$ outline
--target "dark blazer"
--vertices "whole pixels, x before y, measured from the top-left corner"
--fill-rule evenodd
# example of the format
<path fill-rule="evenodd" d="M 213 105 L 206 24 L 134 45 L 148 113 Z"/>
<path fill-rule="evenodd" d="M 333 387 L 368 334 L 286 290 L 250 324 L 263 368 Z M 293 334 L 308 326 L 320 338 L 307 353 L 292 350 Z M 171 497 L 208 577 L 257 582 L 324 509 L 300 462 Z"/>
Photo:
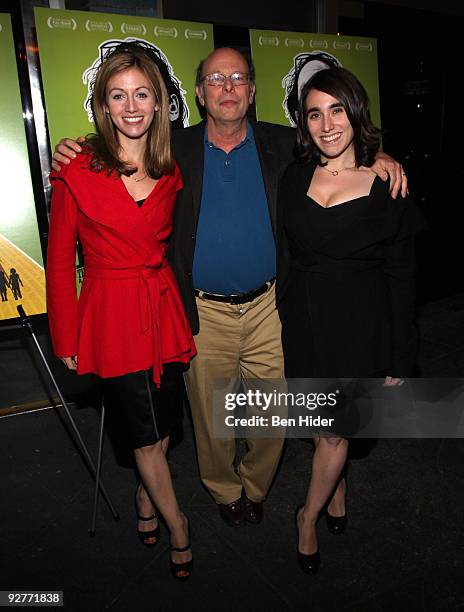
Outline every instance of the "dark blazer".
<path fill-rule="evenodd" d="M 199 323 L 192 279 L 192 272 L 197 226 L 200 210 L 204 165 L 204 138 L 205 122 L 191 127 L 173 131 L 172 138 L 173 154 L 181 170 L 184 187 L 178 194 L 176 206 L 173 231 L 170 242 L 168 257 L 177 279 L 187 316 L 194 334 L 198 333 Z M 292 160 L 295 141 L 295 132 L 292 128 L 263 122 L 252 122 L 253 130 L 261 166 L 273 230 L 276 236 L 276 215 L 278 182 L 285 169 Z"/>

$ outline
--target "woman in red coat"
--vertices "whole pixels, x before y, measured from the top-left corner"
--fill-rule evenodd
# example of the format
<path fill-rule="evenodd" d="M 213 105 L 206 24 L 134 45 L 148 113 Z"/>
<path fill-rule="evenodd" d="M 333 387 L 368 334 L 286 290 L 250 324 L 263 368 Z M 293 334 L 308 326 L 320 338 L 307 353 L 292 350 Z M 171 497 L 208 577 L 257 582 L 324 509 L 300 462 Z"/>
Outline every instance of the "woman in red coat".
<path fill-rule="evenodd" d="M 154 545 L 159 539 L 158 509 L 169 526 L 171 542 L 171 567 L 175 578 L 186 579 L 193 570 L 187 519 L 179 509 L 165 455 L 173 420 L 182 410 L 182 371 L 195 353 L 193 338 L 183 310 L 175 280 L 166 258 L 167 245 L 171 230 L 176 193 L 182 186 L 180 173 L 171 154 L 169 127 L 169 105 L 166 90 L 159 71 L 148 51 L 135 43 L 122 43 L 106 56 L 96 74 L 93 93 L 93 105 L 97 134 L 89 139 L 84 151 L 59 173 L 52 173 L 53 189 L 47 265 L 47 297 L 51 336 L 55 352 L 69 368 L 81 374 L 94 373 L 102 378 L 106 403 L 124 413 L 141 481 L 136 497 L 139 520 L 139 537 L 145 545 Z M 84 252 L 84 279 L 79 301 L 76 294 L 75 277 L 75 250 L 78 237 Z"/>

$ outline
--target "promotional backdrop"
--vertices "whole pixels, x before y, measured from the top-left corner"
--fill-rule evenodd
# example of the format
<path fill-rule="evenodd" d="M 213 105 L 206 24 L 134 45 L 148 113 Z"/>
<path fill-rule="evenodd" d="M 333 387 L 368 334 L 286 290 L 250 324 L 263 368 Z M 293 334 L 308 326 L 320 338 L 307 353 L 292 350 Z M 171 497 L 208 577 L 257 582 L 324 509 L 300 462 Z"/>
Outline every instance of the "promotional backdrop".
<path fill-rule="evenodd" d="M 256 108 L 258 120 L 294 125 L 295 114 L 298 90 L 316 70 L 329 65 L 340 65 L 352 71 L 360 80 L 366 89 L 370 99 L 371 116 L 375 124 L 380 128 L 380 114 L 376 39 L 359 37 L 337 36 L 332 35 L 263 30 L 250 30 L 250 42 L 253 60 L 256 68 L 257 97 Z"/>
<path fill-rule="evenodd" d="M 103 13 L 36 8 L 35 15 L 41 70 L 44 88 L 50 139 L 52 147 L 64 136 L 75 137 L 94 131 L 89 103 L 90 85 L 94 71 L 107 48 L 124 40 L 139 39 L 155 47 L 169 74 L 170 118 L 174 126 L 186 126 L 199 121 L 200 117 L 195 102 L 194 82 L 196 68 L 200 60 L 214 49 L 212 25 L 208 24 L 158 19 Z"/>
<path fill-rule="evenodd" d="M 18 77 L 11 23 L 9 14 L 0 14 L 0 79 L 1 83 L 0 96 L 0 115 L 2 119 L 0 136 L 0 320 L 19 317 L 15 306 L 22 303 L 27 314 L 39 314 L 45 312 L 45 288 L 43 264 L 31 179 Z"/>
<path fill-rule="evenodd" d="M 206 24 L 102 13 L 35 8 L 35 19 L 51 149 L 63 137 L 75 138 L 95 131 L 90 103 L 92 80 L 107 50 L 122 41 L 137 40 L 151 47 L 158 57 L 160 70 L 168 89 L 171 126 L 182 128 L 199 121 L 200 117 L 195 101 L 194 89 L 196 69 L 200 61 L 214 49 L 212 25 Z M 82 262 L 79 255 L 76 264 L 78 291 L 82 280 Z"/>

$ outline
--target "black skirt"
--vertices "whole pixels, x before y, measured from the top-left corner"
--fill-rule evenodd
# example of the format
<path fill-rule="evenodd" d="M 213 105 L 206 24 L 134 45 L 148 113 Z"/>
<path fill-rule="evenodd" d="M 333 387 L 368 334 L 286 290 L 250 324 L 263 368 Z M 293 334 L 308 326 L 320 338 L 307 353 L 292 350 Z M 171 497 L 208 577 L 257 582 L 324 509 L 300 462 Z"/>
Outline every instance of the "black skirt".
<path fill-rule="evenodd" d="M 125 374 L 121 376 L 102 379 L 105 407 L 112 412 L 112 416 L 116 418 L 122 418 L 124 428 L 127 432 L 130 446 L 134 449 L 154 444 L 169 435 L 182 418 L 184 394 L 184 386 L 182 374 L 186 367 L 183 363 L 170 363 L 164 365 L 159 389 L 152 380 L 152 369 Z"/>

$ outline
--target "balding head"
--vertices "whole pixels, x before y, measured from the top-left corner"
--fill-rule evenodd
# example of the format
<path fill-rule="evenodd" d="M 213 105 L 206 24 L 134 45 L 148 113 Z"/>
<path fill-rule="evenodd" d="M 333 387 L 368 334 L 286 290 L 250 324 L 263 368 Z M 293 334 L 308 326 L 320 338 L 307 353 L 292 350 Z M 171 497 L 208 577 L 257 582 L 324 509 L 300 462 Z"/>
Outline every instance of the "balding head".
<path fill-rule="evenodd" d="M 255 89 L 254 81 L 250 80 L 249 63 L 245 57 L 237 50 L 230 48 L 220 48 L 211 53 L 202 63 L 198 70 L 198 83 L 196 87 L 196 93 L 200 105 L 205 108 L 209 134 L 213 132 L 215 126 L 242 134 L 246 127 L 246 117 L 249 106 L 253 100 Z M 221 74 L 224 80 L 217 79 L 205 80 L 206 75 Z M 237 74 L 247 75 L 240 81 L 230 76 Z"/>
<path fill-rule="evenodd" d="M 220 58 L 225 54 L 231 53 L 242 60 L 246 66 L 245 72 L 248 72 L 250 83 L 254 85 L 255 81 L 255 71 L 253 63 L 251 59 L 243 54 L 239 51 L 230 47 L 222 47 L 224 48 L 219 48 L 213 51 L 205 58 L 200 62 L 197 68 L 195 85 L 200 87 L 202 76 L 211 72 L 208 67 L 210 63 L 215 61 L 216 56 Z"/>

